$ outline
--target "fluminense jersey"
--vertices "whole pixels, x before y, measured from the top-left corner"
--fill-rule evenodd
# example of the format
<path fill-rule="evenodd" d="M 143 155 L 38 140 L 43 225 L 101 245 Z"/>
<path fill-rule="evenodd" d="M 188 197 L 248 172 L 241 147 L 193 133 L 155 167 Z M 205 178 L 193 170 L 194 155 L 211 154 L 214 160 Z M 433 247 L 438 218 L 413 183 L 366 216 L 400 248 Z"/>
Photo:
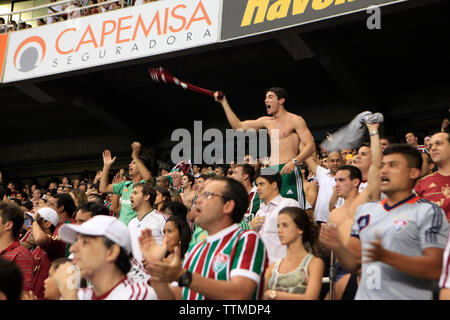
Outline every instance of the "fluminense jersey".
<path fill-rule="evenodd" d="M 204 277 L 217 280 L 230 281 L 233 276 L 241 276 L 249 278 L 255 281 L 257 285 L 251 299 L 261 299 L 263 295 L 263 286 L 264 272 L 268 265 L 268 260 L 266 251 L 263 243 L 257 233 L 251 230 L 244 230 L 236 224 L 230 226 L 213 235 L 208 235 L 207 239 L 190 248 L 184 259 L 183 268 L 193 273 L 197 273 Z M 184 286 L 181 297 L 185 300 L 205 300 L 209 298 Z"/>
<path fill-rule="evenodd" d="M 109 291 L 102 295 L 97 297 L 92 287 L 78 289 L 78 299 L 81 300 L 157 300 L 157 296 L 153 288 L 144 282 L 139 282 L 132 279 L 128 277 L 123 277 L 125 278 Z"/>
<path fill-rule="evenodd" d="M 448 223 L 444 213 L 440 207 L 422 198 L 412 195 L 391 207 L 387 206 L 386 199 L 376 202 L 369 202 L 359 206 L 355 214 L 351 235 L 360 239 L 362 252 L 371 247 L 370 242 L 375 241 L 378 234 L 382 241 L 382 248 L 408 256 L 423 256 L 423 250 L 429 248 L 444 248 L 448 233 Z M 361 278 L 355 299 L 363 300 L 376 299 L 384 300 L 407 299 L 417 299 L 421 300 L 432 299 L 432 287 L 433 281 L 409 275 L 387 264 L 380 262 L 365 263 L 363 255 Z"/>

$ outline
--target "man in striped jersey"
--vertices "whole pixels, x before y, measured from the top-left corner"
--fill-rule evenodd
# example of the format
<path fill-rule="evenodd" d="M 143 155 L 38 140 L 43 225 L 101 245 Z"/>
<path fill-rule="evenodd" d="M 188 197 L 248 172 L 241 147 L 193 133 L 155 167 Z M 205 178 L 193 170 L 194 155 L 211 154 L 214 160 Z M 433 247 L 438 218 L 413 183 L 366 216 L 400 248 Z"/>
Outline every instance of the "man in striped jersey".
<path fill-rule="evenodd" d="M 60 228 L 59 234 L 64 241 L 72 243 L 71 250 L 74 254 L 73 263 L 80 269 L 77 277 L 77 269 L 69 262 L 59 267 L 53 276 L 54 280 L 62 298 L 66 300 L 151 300 L 158 299 L 153 289 L 144 282 L 138 282 L 126 276 L 130 269 L 131 241 L 127 226 L 116 218 L 104 215 L 96 215 L 81 225 L 65 224 Z M 92 282 L 92 287 L 77 289 L 77 280 L 80 276 Z"/>
<path fill-rule="evenodd" d="M 327 248 L 333 250 L 343 268 L 354 273 L 362 266 L 361 278 L 355 299 L 384 299 L 388 300 L 401 299 L 432 299 L 433 280 L 437 280 L 441 274 L 443 250 L 448 236 L 448 223 L 444 213 L 437 205 L 414 195 L 412 189 L 421 172 L 422 158 L 419 151 L 414 147 L 404 144 L 395 144 L 387 147 L 383 153 L 380 175 L 381 179 L 380 190 L 388 196 L 379 202 L 369 202 L 359 206 L 356 212 L 350 238 L 346 245 L 342 244 L 336 228 L 323 224 L 321 230 L 320 239 Z"/>
<path fill-rule="evenodd" d="M 148 269 L 152 277 L 152 285 L 161 299 L 174 299 L 197 300 L 212 299 L 216 300 L 233 299 L 262 299 L 264 273 L 268 263 L 267 254 L 263 243 L 257 233 L 251 230 L 244 230 L 238 226 L 248 206 L 248 195 L 241 183 L 229 178 L 213 178 L 205 187 L 204 191 L 199 196 L 195 208 L 198 212 L 194 222 L 208 232 L 207 239 L 191 247 L 186 254 L 182 265 L 179 256 L 179 247 L 176 251 L 175 258 L 171 261 L 157 261 L 164 256 L 164 248 L 159 247 L 153 239 L 150 232 L 143 233 L 140 239 L 141 250 L 146 260 L 151 262 Z M 179 287 L 170 287 L 168 283 L 178 280 Z M 160 253 L 155 255 L 156 250 Z"/>

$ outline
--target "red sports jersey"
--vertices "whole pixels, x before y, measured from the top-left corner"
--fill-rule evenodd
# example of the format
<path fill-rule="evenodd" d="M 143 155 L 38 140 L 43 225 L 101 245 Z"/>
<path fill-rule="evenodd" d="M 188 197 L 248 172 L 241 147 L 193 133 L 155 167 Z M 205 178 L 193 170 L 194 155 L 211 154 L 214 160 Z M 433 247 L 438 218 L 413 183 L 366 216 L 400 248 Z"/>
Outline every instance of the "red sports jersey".
<path fill-rule="evenodd" d="M 436 172 L 421 179 L 418 183 L 415 188 L 415 192 L 420 196 L 425 199 L 438 205 L 443 209 L 446 215 L 448 220 L 450 220 L 450 176 L 445 176 L 438 172 Z"/>
<path fill-rule="evenodd" d="M 45 299 L 44 288 L 44 283 L 45 279 L 47 279 L 51 263 L 51 261 L 47 254 L 43 249 L 38 246 L 34 249 L 32 253 L 35 263 L 34 273 L 32 285 L 33 289 L 32 289 L 35 296 L 40 300 Z"/>
<path fill-rule="evenodd" d="M 25 248 L 20 245 L 18 241 L 14 241 L 11 245 L 0 252 L 0 256 L 8 260 L 15 262 L 22 272 L 23 278 L 23 290 L 28 291 L 32 290 L 32 285 L 33 273 L 35 264 L 31 252 Z"/>

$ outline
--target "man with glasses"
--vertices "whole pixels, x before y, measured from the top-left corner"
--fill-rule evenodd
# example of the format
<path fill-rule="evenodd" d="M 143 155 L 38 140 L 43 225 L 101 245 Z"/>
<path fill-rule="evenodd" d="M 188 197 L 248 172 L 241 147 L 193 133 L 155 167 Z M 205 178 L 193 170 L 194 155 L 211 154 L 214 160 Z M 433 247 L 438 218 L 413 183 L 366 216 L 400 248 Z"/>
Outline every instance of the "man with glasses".
<path fill-rule="evenodd" d="M 174 299 L 197 300 L 211 299 L 215 300 L 236 299 L 261 299 L 263 290 L 263 275 L 268 263 L 266 250 L 262 241 L 256 232 L 240 228 L 238 224 L 242 220 L 248 205 L 248 195 L 242 184 L 230 178 L 213 178 L 205 187 L 204 191 L 199 196 L 195 207 L 197 211 L 195 223 L 208 232 L 207 239 L 189 248 L 182 263 L 180 259 L 180 249 L 176 248 L 174 258 L 170 261 L 161 261 L 166 253 L 166 247 L 158 245 L 152 236 L 150 230 L 144 230 L 139 240 L 142 253 L 146 260 L 152 262 L 147 266 L 152 278 L 152 286 L 160 299 Z M 177 280 L 179 286 L 174 287 L 168 284 Z"/>

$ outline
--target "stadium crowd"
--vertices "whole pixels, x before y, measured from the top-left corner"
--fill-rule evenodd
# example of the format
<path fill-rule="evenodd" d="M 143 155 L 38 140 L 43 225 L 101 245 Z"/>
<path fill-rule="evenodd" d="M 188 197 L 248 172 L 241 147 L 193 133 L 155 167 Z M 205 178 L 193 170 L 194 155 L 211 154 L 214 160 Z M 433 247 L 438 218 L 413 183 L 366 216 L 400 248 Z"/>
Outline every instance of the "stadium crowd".
<path fill-rule="evenodd" d="M 109 149 L 102 152 L 103 168 L 94 174 L 81 176 L 72 180 L 68 176 L 51 178 L 42 185 L 37 180 L 25 185 L 14 179 L 0 175 L 0 249 L 0 298 L 11 299 L 220 299 L 286 299 L 450 299 L 448 220 L 450 216 L 450 141 L 447 118 L 441 126 L 420 141 L 413 132 L 405 132 L 405 137 L 389 138 L 379 135 L 379 126 L 383 121 L 382 115 L 369 113 L 357 118 L 359 129 L 367 141 L 351 147 L 341 143 L 339 148 L 327 148 L 317 142 L 305 159 L 294 158 L 292 169 L 300 175 L 302 183 L 298 193 L 283 178 L 289 175 L 266 159 L 254 159 L 249 155 L 231 164 L 210 166 L 185 161 L 153 168 L 141 153 L 141 144 L 135 141 L 131 146 L 131 160 L 128 167 L 112 172 L 116 158 Z M 285 114 L 283 92 L 269 89 L 266 98 L 268 112 L 275 116 Z M 268 126 L 265 122 L 239 122 L 224 98 L 221 102 L 231 127 Z M 327 141 L 332 145 L 339 135 L 328 134 Z M 73 270 L 78 270 L 80 281 L 73 283 Z"/>
<path fill-rule="evenodd" d="M 53 23 L 84 16 L 88 16 L 96 14 L 119 9 L 131 6 L 137 6 L 156 1 L 159 0 L 120 0 L 116 2 L 111 2 L 111 0 L 74 0 L 65 4 L 57 4 L 48 8 L 47 15 L 52 15 L 37 19 L 37 26 L 40 26 Z M 5 33 L 32 28 L 31 24 L 24 22 L 18 23 L 10 18 L 5 18 L 8 14 L 4 14 L 2 18 L 0 15 L 0 33 Z M 50 3 L 59 1 L 56 0 L 50 0 Z"/>

